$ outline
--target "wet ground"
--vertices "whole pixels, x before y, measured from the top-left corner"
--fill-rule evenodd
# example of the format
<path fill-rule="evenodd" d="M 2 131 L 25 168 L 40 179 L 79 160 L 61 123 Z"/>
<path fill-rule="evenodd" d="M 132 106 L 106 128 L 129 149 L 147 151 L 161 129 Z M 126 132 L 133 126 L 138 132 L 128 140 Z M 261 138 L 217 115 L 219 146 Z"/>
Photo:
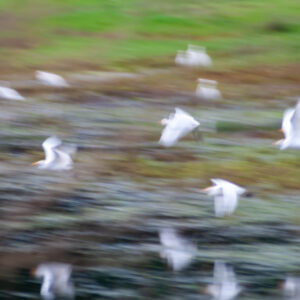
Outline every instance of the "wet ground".
<path fill-rule="evenodd" d="M 76 299 L 211 299 L 202 292 L 206 285 L 212 282 L 214 260 L 222 260 L 234 268 L 239 282 L 244 289 L 236 299 L 284 299 L 278 284 L 288 275 L 300 274 L 299 150 L 281 151 L 271 144 L 282 135 L 276 131 L 280 126 L 283 109 L 295 105 L 297 86 L 292 76 L 281 81 L 277 78 L 276 83 L 250 80 L 249 72 L 243 83 L 224 78 L 221 88 L 225 99 L 218 102 L 206 102 L 194 97 L 195 82 L 192 73 L 175 70 L 150 72 L 139 74 L 94 73 L 67 75 L 72 87 L 63 89 L 48 88 L 39 85 L 31 79 L 17 76 L 10 78 L 13 87 L 17 88 L 27 99 L 23 102 L 1 100 L 0 163 L 1 168 L 0 195 L 0 267 L 0 299 L 39 299 L 40 281 L 30 276 L 30 270 L 43 261 L 56 261 L 70 263 L 74 266 L 73 278 L 76 289 Z M 201 141 L 195 141 L 191 135 L 183 139 L 177 146 L 166 149 L 158 145 L 161 129 L 157 122 L 171 112 L 174 107 L 180 107 L 190 113 L 201 122 Z M 182 271 L 174 272 L 160 256 L 159 229 L 171 226 L 197 245 L 197 253 L 191 264 Z M 246 188 L 248 192 L 240 201 L 237 211 L 229 217 L 215 219 L 212 199 L 201 193 L 200 189 L 209 185 L 209 179 L 216 177 L 230 180 Z M 64 172 L 43 171 L 32 167 L 31 163 L 44 157 L 41 144 L 49 135 L 56 135 L 66 142 L 78 145 L 73 170 Z M 214 74 L 220 82 L 222 76 Z M 180 87 L 182 76 L 185 85 Z"/>

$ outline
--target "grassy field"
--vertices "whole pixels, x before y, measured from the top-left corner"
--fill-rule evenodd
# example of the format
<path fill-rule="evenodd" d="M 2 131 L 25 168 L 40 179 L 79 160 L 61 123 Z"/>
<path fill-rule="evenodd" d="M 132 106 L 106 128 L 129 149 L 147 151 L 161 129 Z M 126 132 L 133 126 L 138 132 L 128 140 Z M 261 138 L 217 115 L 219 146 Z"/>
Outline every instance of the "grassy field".
<path fill-rule="evenodd" d="M 275 0 L 271 2 L 267 0 L 216 0 L 212 1 L 194 0 L 183 1 L 175 0 L 154 1 L 142 0 L 84 0 L 67 0 L 63 1 L 53 0 L 0 0 L 0 52 L 2 72 L 13 72 L 39 68 L 57 70 L 85 70 L 90 69 L 133 70 L 142 66 L 166 67 L 173 65 L 174 57 L 177 50 L 186 48 L 188 43 L 206 46 L 209 53 L 213 57 L 215 69 L 241 66 L 273 64 L 287 64 L 299 61 L 300 55 L 300 23 L 298 22 L 300 3 L 294 0 Z"/>

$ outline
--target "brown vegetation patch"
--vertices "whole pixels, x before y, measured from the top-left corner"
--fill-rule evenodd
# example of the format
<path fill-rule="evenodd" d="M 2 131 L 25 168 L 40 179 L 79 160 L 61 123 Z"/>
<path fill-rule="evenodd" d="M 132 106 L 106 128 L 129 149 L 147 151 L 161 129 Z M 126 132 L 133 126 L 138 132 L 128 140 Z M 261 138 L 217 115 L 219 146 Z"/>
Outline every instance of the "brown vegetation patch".
<path fill-rule="evenodd" d="M 5 38 L 1 38 L 0 41 L 0 47 L 5 48 L 25 49 L 29 49 L 34 47 L 35 46 L 35 42 L 31 39 L 30 38 L 18 37 L 7 37 Z"/>

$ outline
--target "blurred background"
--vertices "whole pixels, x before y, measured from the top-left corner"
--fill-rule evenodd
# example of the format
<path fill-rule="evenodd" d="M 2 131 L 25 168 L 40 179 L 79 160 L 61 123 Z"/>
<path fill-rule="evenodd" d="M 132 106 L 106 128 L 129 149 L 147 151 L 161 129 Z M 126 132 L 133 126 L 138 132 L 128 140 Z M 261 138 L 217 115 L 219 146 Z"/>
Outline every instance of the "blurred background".
<path fill-rule="evenodd" d="M 300 41 L 299 2 L 294 0 L 214 0 L 210 1 L 196 0 L 105 0 L 0 0 L 0 85 L 16 89 L 26 101 L 0 99 L 0 224 L 0 299 L 39 299 L 41 280 L 30 276 L 30 270 L 43 262 L 55 261 L 72 265 L 76 299 L 212 299 L 205 291 L 207 286 L 213 283 L 215 261 L 222 261 L 234 269 L 237 282 L 243 288 L 235 299 L 285 299 L 280 285 L 288 276 L 300 276 L 300 226 L 299 189 L 300 171 L 299 150 L 280 150 L 271 143 L 283 137 L 279 130 L 284 109 L 295 106 L 300 93 Z M 164 148 L 158 144 L 162 128 L 157 122 L 172 113 L 175 107 L 180 107 L 200 121 L 201 140 L 196 142 L 190 134 L 172 148 Z M 248 192 L 232 216 L 215 218 L 212 198 L 199 191 L 210 184 L 210 178 L 223 178 L 246 188 Z M 68 171 L 41 170 L 30 164 L 45 157 L 41 144 L 48 136 L 56 135 L 67 144 L 78 145 L 73 169 Z M 165 227 L 175 231 L 193 254 L 185 265 L 177 270 L 162 249 L 160 234 Z M 176 65 L 174 61 L 178 50 L 186 50 L 188 44 L 203 46 L 213 61 L 210 67 L 187 67 Z M 223 99 L 209 101 L 196 96 L 197 78 L 216 80 Z M 43 85 L 35 77 L 35 70 L 52 72 L 64 77 L 68 84 L 66 88 Z"/>

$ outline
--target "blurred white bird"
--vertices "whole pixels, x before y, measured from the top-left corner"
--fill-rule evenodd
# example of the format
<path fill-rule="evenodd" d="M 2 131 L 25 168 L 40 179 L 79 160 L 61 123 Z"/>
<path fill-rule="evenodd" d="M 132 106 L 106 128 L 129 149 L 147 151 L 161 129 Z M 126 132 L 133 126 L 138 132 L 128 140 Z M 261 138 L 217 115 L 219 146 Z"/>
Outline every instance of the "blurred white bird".
<path fill-rule="evenodd" d="M 47 72 L 41 71 L 36 71 L 35 75 L 37 79 L 43 83 L 44 84 L 49 86 L 62 87 L 68 87 L 69 85 L 65 80 L 64 78 L 59 75 Z"/>
<path fill-rule="evenodd" d="M 176 56 L 175 59 L 175 63 L 179 65 L 193 67 L 197 67 L 201 66 L 204 67 L 208 67 L 212 65 L 212 61 L 208 54 L 206 52 L 204 47 L 196 46 L 192 45 L 188 45 L 188 47 L 187 51 L 178 51 Z"/>
<path fill-rule="evenodd" d="M 300 98 L 295 108 L 290 108 L 285 111 L 283 116 L 282 125 L 281 131 L 284 133 L 285 138 L 275 142 L 274 144 L 280 146 L 281 151 L 282 150 L 289 148 L 291 148 L 300 149 Z"/>
<path fill-rule="evenodd" d="M 179 236 L 177 232 L 173 229 L 169 228 L 170 229 L 163 229 L 159 231 L 160 242 L 163 248 L 161 252 L 161 257 L 166 259 L 169 266 L 175 271 L 179 271 L 188 266 L 191 262 L 193 258 L 196 254 L 197 250 L 196 246 L 189 241 Z"/>
<path fill-rule="evenodd" d="M 220 92 L 217 88 L 217 82 L 213 80 L 201 79 L 200 77 L 198 80 L 198 84 L 196 90 L 196 96 L 202 99 L 207 100 L 220 100 L 222 97 Z"/>
<path fill-rule="evenodd" d="M 237 185 L 225 180 L 221 179 L 210 179 L 214 185 L 210 187 L 201 190 L 209 195 L 214 196 L 214 203 L 215 213 L 216 217 L 221 217 L 232 214 L 235 210 L 238 204 L 238 197 L 246 191 L 245 189 Z"/>
<path fill-rule="evenodd" d="M 16 90 L 6 87 L 0 87 L 0 98 L 11 100 L 25 100 L 25 98 L 19 94 Z"/>
<path fill-rule="evenodd" d="M 73 154 L 77 151 L 75 146 L 61 146 L 62 144 L 61 140 L 56 137 L 49 137 L 43 142 L 42 146 L 44 150 L 45 154 L 45 160 L 38 161 L 32 164 L 37 165 L 39 169 L 60 170 L 68 170 L 72 169 L 73 163 L 71 156 Z"/>
<path fill-rule="evenodd" d="M 44 300 L 52 300 L 58 297 L 63 297 L 63 299 L 74 299 L 74 287 L 71 281 L 72 266 L 68 264 L 52 262 L 48 263 L 43 263 L 39 265 L 34 271 L 33 269 L 33 275 L 38 278 L 42 278 L 43 280 L 41 287 L 40 294 Z"/>
<path fill-rule="evenodd" d="M 187 113 L 179 108 L 175 108 L 175 113 L 170 114 L 169 119 L 161 119 L 160 124 L 164 126 L 161 137 L 159 141 L 160 144 L 166 147 L 170 147 L 177 143 L 178 140 L 189 133 L 189 132 L 194 131 L 198 126 L 199 128 L 200 123 Z"/>
<path fill-rule="evenodd" d="M 235 274 L 233 268 L 229 267 L 224 263 L 219 261 L 215 261 L 214 266 L 214 271 L 213 284 L 207 286 L 206 293 L 211 295 L 214 299 L 221 300 L 229 300 L 233 299 L 240 293 L 242 289 L 237 282 Z"/>
<path fill-rule="evenodd" d="M 283 284 L 283 291 L 284 293 L 289 299 L 298 300 L 300 299 L 300 278 L 296 277 L 287 277 Z"/>

